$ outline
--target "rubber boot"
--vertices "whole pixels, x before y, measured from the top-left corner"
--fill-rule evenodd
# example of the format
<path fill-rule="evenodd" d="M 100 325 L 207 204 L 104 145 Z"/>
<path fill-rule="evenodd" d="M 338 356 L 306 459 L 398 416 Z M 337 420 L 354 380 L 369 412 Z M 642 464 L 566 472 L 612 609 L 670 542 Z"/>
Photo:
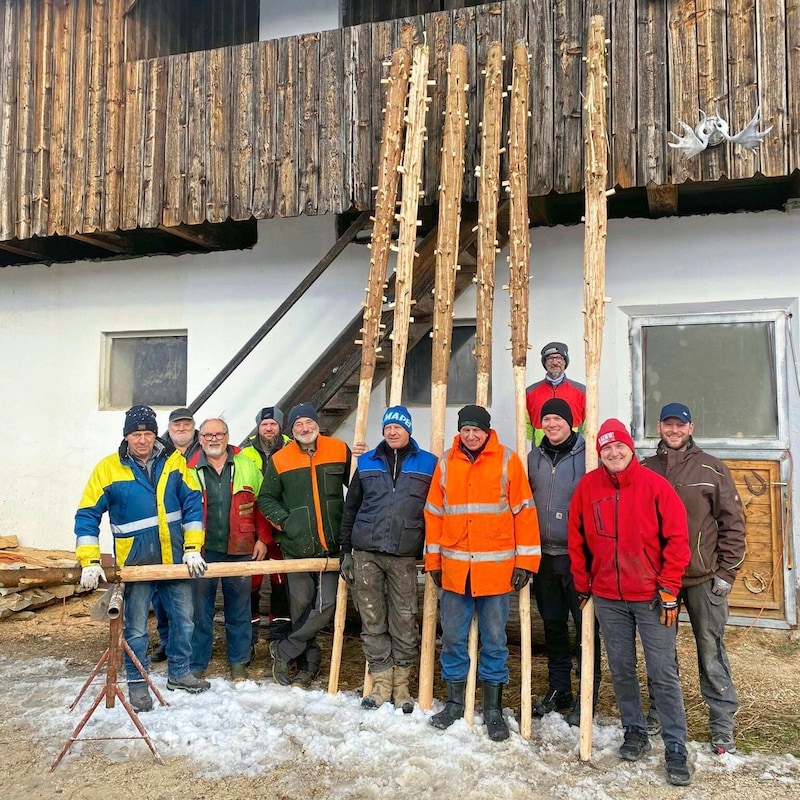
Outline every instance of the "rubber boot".
<path fill-rule="evenodd" d="M 446 681 L 448 695 L 444 710 L 431 717 L 430 724 L 435 727 L 441 729 L 445 729 L 449 727 L 457 720 L 463 717 L 466 685 L 466 680 L 460 681 Z"/>
<path fill-rule="evenodd" d="M 393 675 L 393 699 L 395 708 L 401 708 L 404 714 L 410 714 L 413 712 L 414 702 L 409 690 L 409 683 L 411 672 L 411 666 L 400 667 L 395 665 Z"/>
<path fill-rule="evenodd" d="M 361 707 L 367 709 L 375 709 L 387 702 L 391 701 L 393 686 L 393 667 L 372 675 L 373 685 L 371 693 L 363 698 L 361 703 Z"/>
<path fill-rule="evenodd" d="M 493 741 L 502 741 L 509 738 L 509 731 L 502 714 L 502 684 L 482 682 L 483 708 L 484 723 L 487 727 L 489 738 Z"/>

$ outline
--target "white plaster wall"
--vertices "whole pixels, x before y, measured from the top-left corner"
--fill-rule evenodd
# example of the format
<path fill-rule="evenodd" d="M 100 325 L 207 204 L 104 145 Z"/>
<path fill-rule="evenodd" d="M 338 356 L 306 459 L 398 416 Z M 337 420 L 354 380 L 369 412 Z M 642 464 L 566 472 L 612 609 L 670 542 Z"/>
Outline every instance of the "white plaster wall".
<path fill-rule="evenodd" d="M 73 511 L 92 466 L 120 443 L 123 412 L 97 410 L 102 331 L 185 328 L 189 331 L 189 399 L 199 393 L 334 242 L 333 219 L 322 217 L 259 222 L 259 242 L 254 250 L 230 253 L 0 269 L 0 386 L 6 438 L 12 446 L 0 464 L 0 534 L 16 533 L 26 546 L 71 548 Z M 613 220 L 609 223 L 607 257 L 607 320 L 601 370 L 600 415 L 631 419 L 631 374 L 627 316 L 619 306 L 800 296 L 800 236 L 797 215 L 767 213 L 652 220 Z M 351 245 L 313 289 L 200 412 L 198 418 L 224 413 L 236 441 L 250 430 L 256 409 L 276 402 L 360 307 L 368 265 L 368 249 Z M 568 374 L 583 381 L 582 226 L 533 229 L 529 383 L 542 377 L 538 353 L 547 340 L 567 342 L 572 359 Z M 502 441 L 514 446 L 514 411 L 509 343 L 506 251 L 498 256 L 491 415 Z M 387 387 L 380 385 L 372 395 L 368 440 L 373 446 L 378 440 Z M 425 447 L 430 439 L 429 411 L 412 407 L 416 439 Z M 456 317 L 473 317 L 474 292 L 470 291 L 457 302 Z M 800 446 L 800 408 L 794 400 L 791 415 L 793 448 Z M 454 434 L 457 408 L 448 409 L 447 443 Z M 353 417 L 338 433 L 351 442 Z M 158 415 L 165 427 L 167 411 Z"/>
<path fill-rule="evenodd" d="M 263 41 L 308 33 L 335 29 L 340 26 L 339 0 L 261 0 L 260 9 L 260 30 L 259 39 Z"/>

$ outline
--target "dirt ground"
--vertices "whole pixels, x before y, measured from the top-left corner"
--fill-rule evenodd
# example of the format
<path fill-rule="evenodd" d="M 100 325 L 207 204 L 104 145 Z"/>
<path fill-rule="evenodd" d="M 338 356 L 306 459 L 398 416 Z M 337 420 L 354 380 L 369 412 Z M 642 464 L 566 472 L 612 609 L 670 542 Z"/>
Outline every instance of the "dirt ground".
<path fill-rule="evenodd" d="M 315 786 L 325 785 L 324 774 L 335 769 L 335 765 L 318 765 L 316 774 L 308 774 L 308 763 L 295 765 L 306 772 L 302 780 L 290 774 L 293 768 L 283 767 L 266 777 L 213 780 L 195 777 L 186 758 L 171 759 L 161 767 L 148 756 L 135 762 L 112 763 L 101 751 L 86 749 L 79 759 L 63 763 L 53 774 L 49 772 L 51 757 L 37 746 L 35 734 L 11 719 L 4 719 L 0 739 L 0 795 L 6 800 L 49 798 L 100 800 L 112 796 L 117 800 L 167 800 L 173 797 L 221 800 L 258 797 L 305 798 L 325 796 Z M 796 632 L 729 628 L 728 646 L 740 700 L 736 732 L 740 752 L 764 755 L 800 754 L 800 638 Z M 47 657 L 65 660 L 69 665 L 85 669 L 87 676 L 107 645 L 108 625 L 89 621 L 88 614 L 94 598 L 74 597 L 62 604 L 0 620 L 0 652 L 27 660 Z M 739 767 L 728 775 L 696 776 L 690 791 L 636 784 L 634 795 L 654 800 L 661 798 L 714 796 L 715 800 L 794 797 L 798 783 L 786 794 L 763 782 L 764 760 Z M 683 625 L 679 634 L 679 652 L 690 739 L 707 742 L 707 712 L 698 692 L 696 662 L 689 625 Z M 363 665 L 357 633 L 349 624 L 343 657 L 340 688 L 354 691 L 362 682 Z M 546 666 L 534 628 L 534 694 L 545 690 Z M 250 678 L 269 680 L 267 643 L 262 639 Z M 211 677 L 227 675 L 220 642 L 215 641 L 215 654 L 209 672 Z M 613 693 L 607 680 L 601 686 L 600 711 L 615 714 Z M 511 683 L 505 695 L 507 705 L 514 707 L 513 698 L 519 696 L 519 674 L 512 671 Z M 514 655 L 514 631 L 509 631 L 513 666 L 520 662 Z M 565 797 L 569 798 L 570 775 L 564 775 Z M 441 686 L 436 685 L 436 697 L 444 695 Z M 321 675 L 320 685 L 327 685 L 327 675 Z"/>

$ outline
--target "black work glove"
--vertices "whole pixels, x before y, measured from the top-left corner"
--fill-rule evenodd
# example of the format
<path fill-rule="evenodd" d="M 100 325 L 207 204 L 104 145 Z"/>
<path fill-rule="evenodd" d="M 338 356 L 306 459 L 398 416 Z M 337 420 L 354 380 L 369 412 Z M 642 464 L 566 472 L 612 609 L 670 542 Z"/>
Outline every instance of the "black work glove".
<path fill-rule="evenodd" d="M 530 572 L 521 568 L 514 568 L 511 581 L 511 584 L 514 591 L 519 591 L 527 585 L 531 576 Z"/>
<path fill-rule="evenodd" d="M 587 603 L 591 597 L 591 593 L 587 592 L 588 593 L 582 593 L 578 592 L 577 595 L 580 610 L 583 610 Z"/>
<path fill-rule="evenodd" d="M 427 574 L 430 574 L 431 578 L 438 589 L 442 588 L 442 570 L 432 570 Z"/>
<path fill-rule="evenodd" d="M 351 553 L 342 553 L 340 557 L 340 575 L 349 587 L 352 587 L 354 582 L 353 557 Z"/>
<path fill-rule="evenodd" d="M 650 603 L 650 609 L 654 609 L 660 606 L 660 620 L 663 625 L 670 627 L 675 624 L 678 616 L 679 608 L 678 598 L 670 590 L 663 587 L 659 587 L 653 599 Z"/>

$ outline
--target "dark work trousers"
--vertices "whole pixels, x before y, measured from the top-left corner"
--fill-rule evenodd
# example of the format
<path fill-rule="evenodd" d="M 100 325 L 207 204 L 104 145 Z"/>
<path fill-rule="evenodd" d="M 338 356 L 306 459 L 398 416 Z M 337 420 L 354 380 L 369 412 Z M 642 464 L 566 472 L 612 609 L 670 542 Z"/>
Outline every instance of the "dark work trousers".
<path fill-rule="evenodd" d="M 534 576 L 533 585 L 538 609 L 543 621 L 548 665 L 548 676 L 549 686 L 562 692 L 571 692 L 572 645 L 569 618 L 571 614 L 576 630 L 578 664 L 580 665 L 581 626 L 582 614 L 579 600 L 575 591 L 568 555 L 551 555 L 543 554 L 538 573 Z M 599 626 L 595 619 L 594 670 L 594 693 L 596 697 L 601 677 L 600 667 L 601 661 Z"/>
<path fill-rule="evenodd" d="M 281 658 L 286 661 L 297 659 L 301 666 L 313 672 L 318 670 L 321 662 L 321 654 L 315 637 L 331 620 L 334 615 L 339 576 L 337 572 L 324 572 L 322 573 L 288 573 L 288 579 L 292 632 L 287 638 L 277 641 L 276 647 Z"/>
<path fill-rule="evenodd" d="M 417 619 L 417 583 L 416 560 L 413 556 L 400 556 L 383 553 L 354 550 L 353 555 L 354 577 L 353 598 L 361 618 L 363 651 L 371 673 L 376 674 L 396 666 L 403 667 L 409 666 L 417 660 L 419 635 Z"/>
<path fill-rule="evenodd" d="M 637 666 L 636 637 L 638 631 L 645 657 L 647 676 L 657 704 L 663 727 L 662 736 L 667 752 L 679 752 L 686 756 L 686 718 L 677 665 L 676 650 L 676 624 L 668 627 L 660 622 L 660 609 L 651 607 L 648 601 L 611 600 L 595 596 L 595 609 L 605 644 L 611 676 L 623 727 L 645 733 L 647 728 L 642 706 Z"/>

